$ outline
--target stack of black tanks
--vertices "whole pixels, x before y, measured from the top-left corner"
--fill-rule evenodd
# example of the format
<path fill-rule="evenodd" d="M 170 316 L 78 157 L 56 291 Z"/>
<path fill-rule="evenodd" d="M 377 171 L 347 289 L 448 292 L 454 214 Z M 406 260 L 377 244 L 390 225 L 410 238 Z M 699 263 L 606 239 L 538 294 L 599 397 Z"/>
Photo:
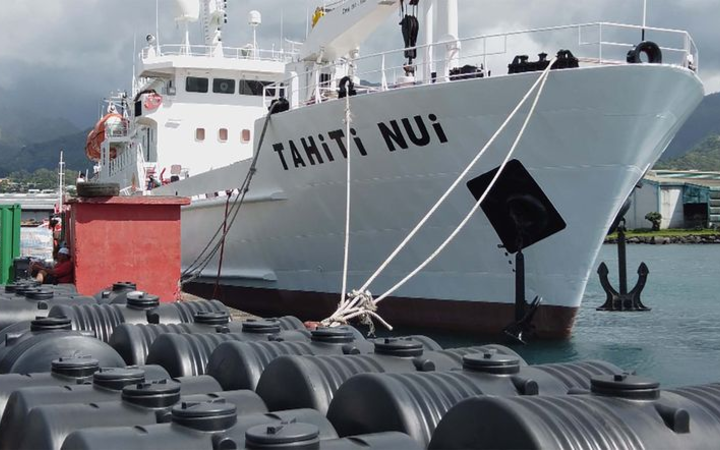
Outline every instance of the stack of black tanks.
<path fill-rule="evenodd" d="M 14 305 L 0 310 L 4 339 L 0 349 L 0 449 L 354 449 L 574 449 L 715 448 L 720 440 L 720 384 L 662 391 L 655 381 L 624 373 L 620 368 L 601 361 L 529 365 L 512 349 L 498 345 L 445 349 L 426 336 L 410 336 L 369 340 L 352 327 L 321 328 L 310 332 L 294 317 L 233 322 L 222 303 L 211 301 L 159 304 L 157 297 L 137 291 L 131 282 L 119 283 L 91 298 L 79 296 L 69 287 L 39 288 L 28 282 L 9 286 L 0 299 L 0 305 Z M 20 314 L 24 307 L 40 314 Z"/>

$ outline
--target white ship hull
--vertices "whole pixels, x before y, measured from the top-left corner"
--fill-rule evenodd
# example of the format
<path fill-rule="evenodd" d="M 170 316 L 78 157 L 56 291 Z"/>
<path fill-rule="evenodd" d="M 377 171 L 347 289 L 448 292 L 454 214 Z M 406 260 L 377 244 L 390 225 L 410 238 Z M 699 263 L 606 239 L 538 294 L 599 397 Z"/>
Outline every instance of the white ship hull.
<path fill-rule="evenodd" d="M 654 65 L 623 65 L 552 71 L 536 112 L 514 157 L 525 166 L 565 221 L 567 228 L 525 250 L 528 300 L 540 295 L 544 301 L 534 321 L 539 334 L 551 337 L 569 334 L 596 257 L 612 219 L 645 171 L 656 161 L 703 96 L 702 84 L 693 72 L 677 67 Z M 226 302 L 258 313 L 293 313 L 320 321 L 334 310 L 341 289 L 345 195 L 345 160 L 329 132 L 343 129 L 344 103 L 336 100 L 272 116 L 248 199 L 226 240 L 220 280 Z M 352 147 L 352 207 L 349 288 L 359 288 L 435 202 L 494 133 L 540 74 L 531 73 L 415 87 L 352 97 L 353 124 L 367 154 L 363 157 L 355 143 Z M 481 332 L 498 332 L 512 320 L 514 296 L 513 257 L 497 246 L 501 241 L 481 209 L 464 230 L 434 262 L 382 304 L 380 311 L 391 323 Z M 224 218 L 225 198 L 196 199 L 200 196 L 238 187 L 248 171 L 249 161 L 244 161 L 157 189 L 154 193 L 196 197 L 183 212 L 183 264 L 193 262 Z M 462 183 L 418 235 L 369 289 L 380 295 L 423 261 L 454 229 L 476 201 Z M 391 151 L 377 124 L 409 119 L 418 131 L 414 116 L 421 116 L 431 142 L 417 146 L 408 140 L 408 148 Z M 470 180 L 499 166 L 514 140 L 526 113 L 526 107 L 468 175 Z M 217 271 L 217 256 L 190 290 L 210 295 Z M 313 137 L 320 154 L 307 155 L 300 138 Z M 448 142 L 432 127 L 432 123 L 439 123 Z M 319 143 L 322 134 L 333 161 Z M 259 136 L 264 119 L 257 121 L 255 135 Z M 293 159 L 290 140 L 299 151 Z M 274 144 L 282 144 L 284 151 L 277 152 Z"/>

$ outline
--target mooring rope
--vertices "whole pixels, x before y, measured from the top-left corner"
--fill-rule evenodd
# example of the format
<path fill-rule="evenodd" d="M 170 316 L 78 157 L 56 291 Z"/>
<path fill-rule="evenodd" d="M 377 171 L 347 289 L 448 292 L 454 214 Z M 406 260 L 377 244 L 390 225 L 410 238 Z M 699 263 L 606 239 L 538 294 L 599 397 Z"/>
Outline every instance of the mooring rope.
<path fill-rule="evenodd" d="M 351 203 L 351 147 L 350 132 L 352 119 L 350 105 L 350 95 L 346 95 L 345 110 L 346 138 L 346 151 L 347 155 L 346 160 L 346 212 L 344 238 L 344 257 L 342 279 L 341 301 L 340 304 L 343 308 L 347 301 L 347 295 L 346 297 L 348 276 L 350 227 Z"/>
<path fill-rule="evenodd" d="M 450 244 L 466 225 L 483 202 L 498 180 L 517 148 L 535 111 L 552 68 L 558 58 L 554 58 L 498 130 L 456 179 L 450 187 L 376 271 L 361 288 L 350 293 L 348 300 L 341 303 L 335 313 L 320 323 L 326 326 L 334 326 L 347 323 L 352 318 L 360 317 L 362 322 L 370 325 L 372 333 L 374 328 L 372 324 L 372 318 L 376 319 L 392 331 L 392 327 L 377 314 L 377 304 L 395 292 L 429 264 Z M 497 172 L 488 186 L 468 214 L 448 237 L 430 256 L 399 282 L 375 300 L 368 287 L 417 233 L 465 177 L 476 163 L 485 153 L 509 124 L 537 88 L 537 93 L 523 125 L 510 149 Z"/>

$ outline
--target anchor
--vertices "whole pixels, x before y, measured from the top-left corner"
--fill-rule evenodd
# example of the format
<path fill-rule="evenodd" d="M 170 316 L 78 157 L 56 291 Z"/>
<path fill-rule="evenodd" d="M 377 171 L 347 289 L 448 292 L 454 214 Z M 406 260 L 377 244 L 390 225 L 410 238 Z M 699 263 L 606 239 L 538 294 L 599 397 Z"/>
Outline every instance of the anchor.
<path fill-rule="evenodd" d="M 524 335 L 533 331 L 533 318 L 543 300 L 537 295 L 532 302 L 528 303 L 526 299 L 525 282 L 525 261 L 521 243 L 515 257 L 515 306 L 514 317 L 515 321 L 506 327 L 503 331 L 506 337 L 510 338 L 514 342 L 522 344 L 527 344 Z"/>
<path fill-rule="evenodd" d="M 617 227 L 618 237 L 618 262 L 620 290 L 619 292 L 613 288 L 608 278 L 609 272 L 608 266 L 604 262 L 600 264 L 597 272 L 600 278 L 601 285 L 607 296 L 604 304 L 596 310 L 600 311 L 649 311 L 652 309 L 645 306 L 642 302 L 640 296 L 646 284 L 649 270 L 646 264 L 643 261 L 638 268 L 638 280 L 633 289 L 628 292 L 627 285 L 627 273 L 625 223 L 625 217 L 621 218 Z"/>
<path fill-rule="evenodd" d="M 542 189 L 519 160 L 510 160 L 488 193 L 481 207 L 502 243 L 497 247 L 505 249 L 506 255 L 515 253 L 515 290 L 513 322 L 506 326 L 503 331 L 506 336 L 515 342 L 525 344 L 527 336 L 532 334 L 535 329 L 534 319 L 543 299 L 539 295 L 531 302 L 526 301 L 526 275 L 524 250 L 566 229 L 566 223 Z M 467 182 L 467 187 L 476 200 L 480 199 L 495 177 L 500 168 L 496 168 Z"/>

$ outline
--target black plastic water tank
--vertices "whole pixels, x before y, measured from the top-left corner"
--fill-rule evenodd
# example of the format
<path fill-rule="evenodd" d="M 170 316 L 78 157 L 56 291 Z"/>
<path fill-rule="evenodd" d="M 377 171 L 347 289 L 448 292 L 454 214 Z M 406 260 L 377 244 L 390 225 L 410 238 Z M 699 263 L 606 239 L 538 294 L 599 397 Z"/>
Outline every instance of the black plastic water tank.
<path fill-rule="evenodd" d="M 525 360 L 516 352 L 510 348 L 499 344 L 485 344 L 487 345 L 477 346 L 461 347 L 446 349 L 440 349 L 438 352 L 457 358 L 461 363 L 464 356 L 479 353 L 484 353 L 488 351 L 497 353 L 502 355 L 506 355 L 514 357 L 518 359 L 521 366 L 526 366 L 527 364 Z"/>
<path fill-rule="evenodd" d="M 408 339 L 394 339 L 388 338 L 375 343 L 375 353 L 343 356 L 281 356 L 270 363 L 260 377 L 256 390 L 266 403 L 271 411 L 298 408 L 314 408 L 325 414 L 333 396 L 341 384 L 353 376 L 366 373 L 433 371 L 445 371 L 459 368 L 461 365 L 455 358 L 432 351 L 424 351 L 422 343 Z"/>
<path fill-rule="evenodd" d="M 275 320 L 250 320 L 242 323 L 242 332 L 235 333 L 191 334 L 163 334 L 156 339 L 150 348 L 146 359 L 146 363 L 162 365 L 172 376 L 191 376 L 204 374 L 211 354 L 222 342 L 233 341 L 267 341 L 270 336 L 288 341 L 307 341 L 307 337 L 302 331 L 280 331 L 279 323 Z"/>
<path fill-rule="evenodd" d="M 422 344 L 424 349 L 427 350 L 436 351 L 443 350 L 442 346 L 438 342 L 431 338 L 427 336 L 421 335 L 407 335 L 403 336 L 390 336 L 391 338 L 398 339 L 408 339 L 413 340 Z M 388 337 L 385 337 L 370 339 L 371 342 L 381 342 Z"/>
<path fill-rule="evenodd" d="M 710 413 L 720 421 L 720 383 L 715 383 L 701 386 L 694 386 L 668 390 L 668 392 L 684 397 L 705 408 Z"/>
<path fill-rule="evenodd" d="M 70 434 L 63 444 L 63 449 L 114 450 L 140 449 L 169 450 L 185 449 L 202 450 L 238 449 L 245 448 L 245 435 L 248 430 L 258 425 L 269 426 L 279 426 L 294 422 L 314 425 L 319 431 L 318 437 L 322 441 L 337 439 L 337 434 L 326 418 L 316 411 L 307 409 L 238 416 L 235 405 L 224 402 L 207 402 L 203 403 L 185 402 L 172 408 L 172 423 L 122 428 L 103 428 L 79 430 Z"/>
<path fill-rule="evenodd" d="M 121 323 L 138 324 L 147 324 L 149 318 L 164 323 L 180 323 L 184 321 L 189 309 L 197 309 L 201 311 L 218 311 L 220 307 L 216 303 L 204 301 L 192 302 L 199 305 L 189 308 L 180 302 L 164 304 L 160 305 L 159 298 L 142 292 L 132 291 L 127 294 L 127 302 L 122 305 L 117 304 L 103 305 L 65 305 L 53 307 L 50 311 L 49 316 L 54 317 L 67 317 L 71 319 L 74 329 L 81 330 L 94 331 L 99 339 L 108 343 L 114 331 Z"/>
<path fill-rule="evenodd" d="M 381 433 L 369 435 L 355 436 L 347 438 L 324 441 L 320 439 L 319 430 L 315 425 L 293 422 L 279 425 L 258 425 L 247 430 L 245 436 L 245 448 L 249 450 L 289 449 L 346 450 L 365 450 L 369 449 L 398 450 L 421 450 L 420 446 L 407 435 L 400 433 Z"/>
<path fill-rule="evenodd" d="M 22 291 L 22 295 L 17 295 L 12 299 L 2 303 L 0 307 L 0 330 L 17 323 L 30 321 L 38 317 L 44 317 L 48 315 L 48 310 L 55 305 L 78 304 L 95 304 L 95 300 L 91 297 L 87 297 L 68 294 L 55 294 L 52 290 L 31 288 L 27 290 Z"/>
<path fill-rule="evenodd" d="M 33 408 L 28 417 L 15 432 L 22 436 L 17 448 L 30 449 L 59 449 L 68 434 L 76 430 L 92 428 L 150 425 L 169 421 L 172 407 L 179 402 L 202 402 L 222 400 L 235 406 L 238 415 L 266 413 L 267 409 L 259 396 L 251 391 L 236 391 L 197 395 L 181 396 L 180 383 L 170 380 L 164 380 L 159 382 L 138 384 L 126 386 L 122 391 L 121 400 L 86 404 L 74 404 L 41 406 Z"/>
<path fill-rule="evenodd" d="M 275 319 L 279 321 L 282 330 L 288 331 L 299 330 L 306 330 L 304 323 L 295 316 L 282 316 Z"/>
<path fill-rule="evenodd" d="M 70 384 L 80 384 L 86 382 L 91 381 L 93 375 L 99 368 L 99 361 L 90 357 L 76 356 L 72 357 L 65 357 L 52 361 L 49 372 L 43 372 L 24 374 L 6 374 L 0 375 L 0 418 L 4 412 L 9 396 L 16 390 L 22 388 L 45 386 L 60 386 Z"/>
<path fill-rule="evenodd" d="M 4 345 L 0 346 L 0 373 L 31 373 L 44 371 L 50 366 L 53 360 L 69 355 L 78 354 L 88 355 L 98 360 L 101 366 L 114 367 L 124 367 L 125 363 L 112 347 L 94 338 L 94 333 L 72 331 L 70 320 L 66 318 L 47 317 L 32 321 L 30 330 L 20 335 L 7 335 Z"/>
<path fill-rule="evenodd" d="M 659 383 L 649 379 L 621 374 L 594 377 L 591 383 L 592 393 L 552 397 L 481 397 L 464 400 L 450 410 L 440 422 L 429 445 L 429 449 L 539 449 L 550 448 L 579 450 L 604 448 L 633 449 L 646 448 L 703 449 L 717 446 L 720 441 L 720 421 L 700 405 L 675 393 L 659 391 Z"/>
<path fill-rule="evenodd" d="M 622 369 L 608 362 L 597 360 L 590 360 L 571 363 L 543 364 L 533 365 L 534 368 L 545 372 L 560 380 L 566 385 L 568 389 L 590 389 L 591 385 L 591 379 L 596 376 L 622 374 Z"/>
<path fill-rule="evenodd" d="M 50 310 L 49 317 L 67 317 L 71 320 L 73 328 L 79 330 L 94 331 L 99 340 L 108 342 L 115 328 L 122 323 L 147 323 L 147 312 L 159 307 L 159 298 L 152 296 L 138 296 L 131 298 L 125 305 L 63 305 L 55 306 Z"/>
<path fill-rule="evenodd" d="M 234 341 L 221 343 L 213 352 L 207 364 L 206 373 L 216 378 L 225 390 L 244 389 L 255 389 L 262 373 L 271 362 L 280 356 L 293 355 L 335 355 L 369 353 L 373 351 L 374 347 L 372 343 L 364 339 L 356 339 L 357 335 L 351 327 L 337 327 L 335 328 L 319 328 L 311 332 L 310 342 L 238 342 Z"/>
<path fill-rule="evenodd" d="M 0 422 L 0 449 L 17 449 L 22 436 L 12 430 L 18 430 L 27 420 L 28 414 L 36 407 L 52 405 L 96 403 L 119 400 L 124 387 L 150 381 L 158 381 L 169 378 L 166 373 L 157 371 L 146 371 L 141 368 L 102 368 L 93 375 L 93 384 L 52 386 L 19 389 L 11 394 Z M 179 378 L 172 380 L 180 385 L 180 391 L 182 395 L 202 394 L 220 391 L 220 387 L 215 380 L 210 377 Z M 151 373 L 161 378 L 147 379 Z"/>
<path fill-rule="evenodd" d="M 123 357 L 127 364 L 144 364 L 151 345 L 160 335 L 170 333 L 180 334 L 193 333 L 212 333 L 227 330 L 234 332 L 242 331 L 242 323 L 236 322 L 230 322 L 230 317 L 226 312 L 214 311 L 202 311 L 195 314 L 194 323 L 168 324 L 122 324 L 116 327 L 108 343 Z"/>
<path fill-rule="evenodd" d="M 442 416 L 456 404 L 467 398 L 483 395 L 506 396 L 531 395 L 564 395 L 568 389 L 563 383 L 546 373 L 529 366 L 521 366 L 520 359 L 510 355 L 503 355 L 493 351 L 487 351 L 481 354 L 466 355 L 463 359 L 463 369 L 455 371 L 414 373 L 379 373 L 358 375 L 347 380 L 337 391 L 328 410 L 328 418 L 341 436 L 394 431 L 406 433 L 424 447 L 428 444 L 433 431 Z"/>
<path fill-rule="evenodd" d="M 227 307 L 218 300 L 202 300 L 164 303 L 148 314 L 148 322 L 153 324 L 176 323 L 190 323 L 194 321 L 195 315 L 201 312 L 223 312 L 229 314 Z M 128 300 L 133 297 L 128 293 Z"/>
<path fill-rule="evenodd" d="M 125 294 L 129 292 L 136 291 L 137 287 L 135 283 L 130 281 L 119 281 L 95 294 L 94 297 L 99 304 L 109 304 L 114 303 L 114 299 L 122 294 Z M 121 304 L 125 303 L 125 298 L 124 298 L 118 302 Z"/>

